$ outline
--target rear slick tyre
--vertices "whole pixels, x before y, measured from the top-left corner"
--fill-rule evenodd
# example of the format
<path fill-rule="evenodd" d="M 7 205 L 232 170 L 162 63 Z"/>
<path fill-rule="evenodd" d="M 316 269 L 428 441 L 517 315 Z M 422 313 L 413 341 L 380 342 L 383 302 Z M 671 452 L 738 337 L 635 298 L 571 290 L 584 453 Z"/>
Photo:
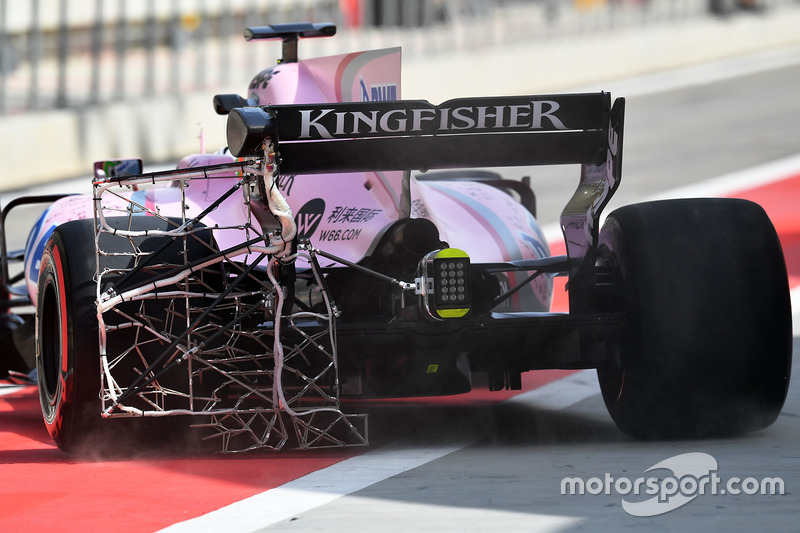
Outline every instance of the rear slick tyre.
<path fill-rule="evenodd" d="M 604 400 L 614 421 L 624 433 L 641 438 L 697 438 L 737 434 L 761 429 L 773 424 L 783 405 L 789 384 L 792 344 L 791 308 L 786 268 L 777 234 L 763 209 L 750 201 L 730 199 L 691 199 L 635 204 L 611 212 L 600 234 L 599 256 L 615 278 L 626 323 L 621 344 L 619 362 L 597 369 Z"/>
<path fill-rule="evenodd" d="M 86 435 L 90 434 L 100 421 L 100 385 L 99 352 L 97 320 L 94 302 L 96 297 L 94 238 L 92 221 L 86 220 L 60 226 L 55 229 L 44 251 L 39 272 L 36 323 L 36 354 L 40 402 L 46 427 L 53 440 L 64 451 L 73 452 Z"/>
<path fill-rule="evenodd" d="M 94 220 L 88 219 L 68 222 L 55 228 L 45 247 L 39 271 L 36 322 L 36 352 L 40 402 L 45 423 L 52 440 L 64 451 L 77 455 L 92 454 L 114 455 L 124 453 L 132 446 L 150 446 L 166 440 L 187 425 L 178 417 L 101 417 L 100 354 L 96 300 L 97 294 Z M 124 217 L 105 219 L 114 227 L 118 225 L 138 231 L 168 229 L 170 222 L 152 217 L 134 217 L 130 222 Z M 187 256 L 190 260 L 207 252 L 213 245 L 210 233 L 201 232 L 188 242 Z M 132 266 L 132 258 L 110 254 L 101 258 L 101 269 L 126 269 Z M 180 263 L 181 244 L 177 243 L 160 250 L 158 257 L 159 264 Z M 153 253 L 166 239 L 155 237 L 134 237 L 137 248 Z M 133 332 L 117 331 L 114 341 L 107 339 L 108 345 L 129 346 L 133 341 Z M 124 246 L 110 240 L 106 234 L 100 237 L 105 251 L 124 251 Z M 132 278 L 131 283 L 151 277 L 150 271 L 143 271 Z M 154 313 L 165 310 L 155 308 Z"/>

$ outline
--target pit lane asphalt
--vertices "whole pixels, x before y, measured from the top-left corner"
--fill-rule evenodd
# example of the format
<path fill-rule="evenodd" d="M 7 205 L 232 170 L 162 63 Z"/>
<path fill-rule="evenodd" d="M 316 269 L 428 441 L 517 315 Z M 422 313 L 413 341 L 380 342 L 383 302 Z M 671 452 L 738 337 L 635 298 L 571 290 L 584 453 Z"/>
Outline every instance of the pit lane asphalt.
<path fill-rule="evenodd" d="M 798 462 L 800 394 L 794 385 L 780 419 L 769 429 L 737 439 L 661 442 L 640 442 L 621 436 L 608 416 L 598 394 L 560 411 L 545 411 L 523 400 L 496 406 L 489 412 L 454 413 L 449 419 L 431 419 L 426 427 L 438 426 L 436 438 L 427 433 L 417 446 L 430 448 L 452 445 L 452 434 L 475 436 L 483 440 L 431 462 L 268 527 L 251 531 L 543 531 L 748 531 L 759 530 L 796 531 L 796 514 L 800 504 Z M 681 508 L 652 517 L 634 517 L 622 510 L 622 500 L 644 500 L 618 493 L 610 484 L 608 493 L 579 495 L 561 494 L 564 478 L 628 480 L 657 476 L 663 479 L 672 475 L 669 471 L 646 472 L 657 463 L 684 453 L 711 454 L 719 464 L 718 476 L 725 482 L 734 478 L 759 480 L 779 476 L 785 483 L 785 495 L 701 494 Z M 793 371 L 796 377 L 800 367 L 796 357 Z M 800 339 L 795 338 L 795 355 L 800 347 Z"/>

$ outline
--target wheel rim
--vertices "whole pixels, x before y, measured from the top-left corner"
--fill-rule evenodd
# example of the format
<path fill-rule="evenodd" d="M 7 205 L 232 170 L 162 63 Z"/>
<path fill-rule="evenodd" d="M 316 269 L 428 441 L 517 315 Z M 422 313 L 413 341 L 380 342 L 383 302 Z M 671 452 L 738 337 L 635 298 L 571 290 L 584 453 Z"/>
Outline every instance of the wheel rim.
<path fill-rule="evenodd" d="M 53 404 L 58 391 L 60 364 L 61 357 L 60 350 L 60 319 L 58 311 L 58 299 L 53 283 L 48 280 L 45 289 L 40 311 L 40 354 L 43 373 L 42 377 L 49 402 Z"/>

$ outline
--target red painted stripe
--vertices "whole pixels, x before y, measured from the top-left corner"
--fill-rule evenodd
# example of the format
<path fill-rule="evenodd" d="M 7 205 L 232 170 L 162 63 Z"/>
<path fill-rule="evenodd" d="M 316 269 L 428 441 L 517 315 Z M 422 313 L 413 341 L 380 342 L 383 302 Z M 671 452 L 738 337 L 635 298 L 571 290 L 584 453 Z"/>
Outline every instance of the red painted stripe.
<path fill-rule="evenodd" d="M 244 455 L 183 457 L 179 455 L 121 460 L 74 460 L 55 448 L 42 424 L 35 387 L 28 387 L 25 391 L 0 398 L 0 420 L 4 421 L 0 435 L 0 461 L 3 465 L 0 475 L 4 482 L 0 491 L 0 531 L 39 531 L 58 523 L 58 530 L 66 533 L 117 530 L 129 532 L 149 532 L 206 513 L 267 490 L 365 451 L 361 449 L 316 450 L 303 452 L 253 453 Z M 416 399 L 385 401 L 431 406 L 446 404 L 475 405 L 492 403 L 516 395 L 521 391 L 488 392 L 484 389 L 457 397 Z M 529 390 L 568 375 L 570 371 L 553 370 L 524 374 L 523 389 Z"/>
<path fill-rule="evenodd" d="M 740 191 L 731 195 L 738 198 L 748 199 L 757 203 L 764 208 L 774 225 L 779 236 L 783 249 L 789 276 L 789 283 L 792 288 L 800 285 L 800 218 L 798 211 L 798 200 L 800 200 L 800 172 L 784 180 L 764 186 Z"/>
<path fill-rule="evenodd" d="M 355 52 L 346 55 L 342 60 L 338 66 L 334 78 L 335 96 L 337 102 L 342 102 L 343 92 L 345 88 L 342 87 L 343 77 L 345 70 L 353 60 L 361 54 L 361 52 Z M 351 91 L 350 86 L 346 90 Z"/>
<path fill-rule="evenodd" d="M 67 303 L 63 295 L 65 295 L 65 280 L 62 261 L 61 262 L 59 247 L 53 247 L 52 250 L 54 265 L 56 273 L 59 297 L 60 313 L 60 326 L 61 342 L 62 364 L 62 375 L 66 375 L 68 371 L 68 352 L 69 343 L 67 313 Z"/>
<path fill-rule="evenodd" d="M 755 202 L 763 207 L 776 229 L 782 245 L 789 275 L 789 285 L 794 288 L 800 284 L 800 216 L 798 216 L 798 200 L 800 200 L 800 174 L 795 174 L 784 179 L 764 186 L 760 186 L 731 193 L 729 197 L 745 199 Z M 560 277 L 554 280 L 553 311 L 562 312 L 568 311 L 568 296 L 566 290 L 566 278 Z M 566 248 L 562 240 L 551 244 L 551 255 L 561 255 L 566 253 Z"/>
<path fill-rule="evenodd" d="M 54 529 L 64 532 L 96 532 L 104 531 L 149 532 L 210 511 L 264 491 L 340 461 L 354 454 L 352 450 L 329 450 L 233 456 L 182 457 L 178 449 L 177 455 L 123 460 L 80 460 L 71 458 L 54 447 L 42 423 L 36 388 L 30 387 L 21 392 L 0 398 L 0 465 L 0 531 L 42 531 Z"/>
<path fill-rule="evenodd" d="M 551 306 L 551 311 L 556 312 L 566 312 L 569 310 L 568 297 L 568 293 L 566 289 L 567 279 L 566 277 L 556 277 L 553 281 L 553 294 Z M 566 253 L 566 246 L 563 240 L 554 243 L 550 243 L 550 252 L 552 256 L 565 255 Z"/>

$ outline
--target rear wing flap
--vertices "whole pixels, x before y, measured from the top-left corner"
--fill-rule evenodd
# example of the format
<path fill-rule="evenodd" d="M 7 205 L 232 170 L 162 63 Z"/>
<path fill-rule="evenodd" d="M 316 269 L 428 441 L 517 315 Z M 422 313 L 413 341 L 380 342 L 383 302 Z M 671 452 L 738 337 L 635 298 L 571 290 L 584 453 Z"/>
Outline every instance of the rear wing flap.
<path fill-rule="evenodd" d="M 257 155 L 266 137 L 279 147 L 281 172 L 285 174 L 306 174 L 365 171 L 411 170 L 580 163 L 591 164 L 600 161 L 605 150 L 603 132 L 608 126 L 611 96 L 607 93 L 568 95 L 471 98 L 450 100 L 437 106 L 425 101 L 403 101 L 321 104 L 280 105 L 234 109 L 228 119 L 228 142 L 232 153 L 237 156 Z"/>

